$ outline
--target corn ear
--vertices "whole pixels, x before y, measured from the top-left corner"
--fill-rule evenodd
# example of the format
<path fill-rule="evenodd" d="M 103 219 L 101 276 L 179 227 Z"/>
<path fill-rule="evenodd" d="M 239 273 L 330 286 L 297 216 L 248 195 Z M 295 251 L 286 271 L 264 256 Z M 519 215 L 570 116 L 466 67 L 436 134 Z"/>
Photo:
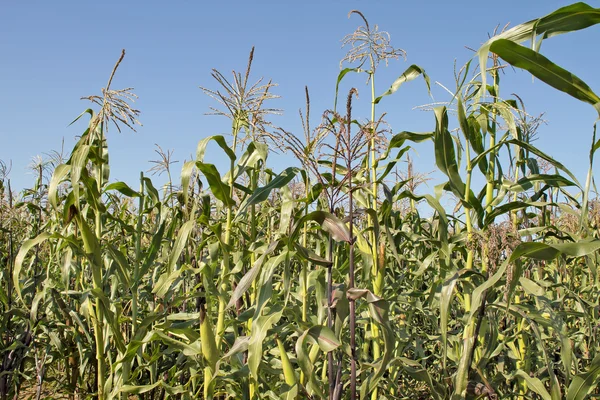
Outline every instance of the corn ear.
<path fill-rule="evenodd" d="M 202 351 L 204 358 L 212 372 L 214 373 L 218 359 L 218 351 L 215 340 L 214 332 L 209 318 L 206 318 L 206 311 L 203 304 L 200 311 L 200 331 L 201 345 Z"/>
<path fill-rule="evenodd" d="M 290 387 L 296 384 L 296 378 L 293 367 L 286 352 L 283 344 L 281 340 L 277 337 L 276 339 L 279 351 L 280 351 L 280 356 L 282 364 L 285 381 Z"/>

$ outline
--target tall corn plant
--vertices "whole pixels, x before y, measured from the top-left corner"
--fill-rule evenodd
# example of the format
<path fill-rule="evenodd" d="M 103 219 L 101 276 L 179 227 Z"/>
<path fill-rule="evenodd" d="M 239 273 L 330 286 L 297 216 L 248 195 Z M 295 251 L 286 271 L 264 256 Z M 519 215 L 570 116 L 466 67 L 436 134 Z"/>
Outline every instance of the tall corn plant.
<path fill-rule="evenodd" d="M 384 115 L 376 116 L 376 106 L 383 98 L 397 91 L 403 83 L 413 80 L 420 76 L 424 76 L 429 90 L 429 79 L 422 68 L 416 65 L 412 65 L 381 95 L 376 97 L 376 88 L 375 81 L 377 68 L 382 61 L 388 66 L 389 59 L 406 58 L 406 51 L 391 46 L 389 33 L 378 30 L 378 26 L 371 27 L 363 14 L 357 10 L 352 10 L 349 15 L 357 14 L 363 21 L 365 26 L 360 26 L 355 32 L 346 36 L 343 40 L 343 46 L 351 46 L 350 50 L 342 60 L 340 66 L 345 62 L 358 64 L 358 67 L 342 69 L 338 77 L 336 88 L 336 104 L 337 102 L 337 88 L 344 77 L 348 72 L 366 73 L 371 95 L 371 113 L 366 126 L 371 130 L 368 154 L 369 172 L 367 176 L 370 183 L 370 191 L 366 191 L 368 202 L 368 206 L 374 213 L 369 213 L 370 229 L 369 237 L 372 259 L 372 292 L 377 296 L 383 296 L 386 261 L 379 255 L 384 245 L 376 234 L 375 226 L 379 217 L 378 210 L 379 187 L 384 177 L 378 174 L 378 168 L 382 157 L 378 150 L 384 147 L 385 139 L 380 128 Z M 373 323 L 372 328 L 373 344 L 373 355 L 375 359 L 379 359 L 381 352 L 380 337 L 377 324 Z M 378 394 L 376 390 L 372 394 L 373 399 L 377 398 Z"/>
<path fill-rule="evenodd" d="M 70 244 L 75 252 L 84 256 L 87 269 L 84 279 L 91 278 L 91 282 L 84 284 L 82 288 L 88 292 L 90 299 L 94 299 L 93 310 L 89 315 L 92 322 L 95 341 L 97 396 L 104 399 L 110 389 L 110 373 L 107 369 L 108 334 L 110 333 L 119 351 L 124 353 L 125 347 L 121 332 L 117 324 L 105 286 L 106 278 L 101 243 L 103 236 L 104 217 L 106 209 L 103 203 L 102 194 L 108 186 L 109 167 L 105 133 L 109 123 L 122 123 L 130 127 L 136 122 L 137 111 L 133 109 L 121 97 L 130 99 L 132 95 L 128 89 L 116 91 L 110 89 L 113 76 L 124 56 L 124 51 L 112 71 L 102 97 L 92 96 L 87 98 L 101 107 L 97 114 L 90 110 L 85 111 L 92 116 L 88 128 L 77 143 L 69 161 L 57 167 L 50 184 L 49 199 L 54 209 L 62 214 L 65 222 L 55 233 L 45 232 L 25 243 L 16 258 L 14 274 L 15 288 L 19 298 L 23 301 L 20 278 L 23 262 L 30 249 L 49 239 L 56 240 L 59 244 L 74 233 L 74 237 Z M 59 208 L 57 193 L 58 185 L 67 175 L 70 179 L 71 190 L 63 207 Z M 69 226 L 75 222 L 75 232 L 69 233 Z"/>

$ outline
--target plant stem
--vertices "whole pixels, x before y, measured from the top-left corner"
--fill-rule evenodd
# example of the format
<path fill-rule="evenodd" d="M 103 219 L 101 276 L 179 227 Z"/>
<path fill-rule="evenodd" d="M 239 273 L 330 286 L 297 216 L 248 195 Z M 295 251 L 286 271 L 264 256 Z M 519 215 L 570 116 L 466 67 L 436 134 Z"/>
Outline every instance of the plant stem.
<path fill-rule="evenodd" d="M 470 144 L 468 139 L 468 135 L 464 135 L 467 137 L 466 147 L 467 171 L 465 187 L 465 203 L 469 205 L 471 188 L 472 168 L 470 156 Z M 471 216 L 471 208 L 467 207 L 465 210 L 465 220 L 467 231 L 467 237 L 468 241 L 473 240 L 473 228 Z M 467 270 L 471 270 L 473 267 L 474 252 L 470 245 L 467 253 L 466 268 Z M 471 312 L 471 293 L 464 293 L 464 305 L 466 314 Z M 469 278 L 466 282 L 470 282 Z"/>
<path fill-rule="evenodd" d="M 593 168 L 594 154 L 596 149 L 596 122 L 593 128 L 592 144 L 590 149 L 589 158 L 589 167 L 586 179 L 586 182 L 583 194 L 581 215 L 580 226 L 581 231 L 584 232 L 589 229 L 588 224 L 588 215 L 589 194 L 591 187 L 593 172 Z"/>
<path fill-rule="evenodd" d="M 135 257 L 134 271 L 133 276 L 134 280 L 132 290 L 132 331 L 131 336 L 134 337 L 137 330 L 138 318 L 138 294 L 140 277 L 139 273 L 141 257 L 141 240 L 143 224 L 143 218 L 144 198 L 143 194 L 144 188 L 144 175 L 142 171 L 140 174 L 140 195 L 138 209 L 138 219 L 136 228 Z"/>
<path fill-rule="evenodd" d="M 104 388 L 106 380 L 105 346 L 104 337 L 104 315 L 100 299 L 96 297 L 96 316 L 95 320 L 94 333 L 96 341 L 97 375 L 98 388 L 97 386 L 98 400 L 105 400 Z M 100 163 L 97 167 L 96 171 L 97 175 L 96 177 L 98 193 L 102 193 L 103 181 L 103 165 L 104 161 L 103 154 L 103 131 L 104 125 L 102 121 L 100 125 L 98 141 L 98 150 L 101 157 Z M 101 264 L 91 266 L 97 272 L 93 274 L 93 281 L 94 289 L 103 292 L 103 281 L 101 260 L 95 260 Z M 96 210 L 95 217 L 95 234 L 99 244 L 102 236 L 102 217 L 98 209 Z"/>
<path fill-rule="evenodd" d="M 329 235 L 328 242 L 328 258 L 330 263 L 327 267 L 327 304 L 328 316 L 327 320 L 328 328 L 333 329 L 332 295 L 332 275 L 333 253 L 333 241 L 331 235 Z M 327 362 L 329 385 L 329 399 L 333 400 L 333 396 L 335 387 L 335 379 L 333 357 L 333 351 L 329 351 L 327 355 Z"/>
<path fill-rule="evenodd" d="M 348 171 L 349 177 L 348 181 L 349 203 L 349 216 L 350 220 L 349 225 L 350 240 L 349 251 L 349 289 L 354 288 L 355 284 L 354 246 L 353 231 L 354 226 L 353 221 L 353 199 L 352 176 L 352 158 L 350 146 L 350 140 L 348 140 Z M 356 337 L 356 317 L 355 300 L 351 298 L 349 302 L 350 322 L 350 338 L 351 360 L 351 371 L 350 394 L 350 400 L 356 400 L 357 371 Z M 348 136 L 350 136 L 351 121 L 349 112 L 348 119 Z"/>
<path fill-rule="evenodd" d="M 375 121 L 375 71 L 374 60 L 370 54 L 371 68 L 370 76 L 371 86 L 371 121 L 372 126 L 371 138 L 369 146 L 372 192 L 372 201 L 371 206 L 376 216 L 378 207 L 377 200 L 378 187 L 377 182 L 377 163 Z M 369 216 L 369 223 L 371 230 L 371 236 L 373 267 L 373 293 L 377 296 L 381 296 L 383 291 L 384 273 L 384 269 L 380 267 L 380 263 L 378 258 L 379 240 L 375 233 L 375 226 L 376 222 Z M 376 360 L 381 357 L 381 350 L 379 340 L 380 335 L 378 326 L 373 322 L 371 322 L 371 328 L 373 340 L 373 359 Z M 377 389 L 374 389 L 371 395 L 372 400 L 377 400 L 378 396 Z"/>

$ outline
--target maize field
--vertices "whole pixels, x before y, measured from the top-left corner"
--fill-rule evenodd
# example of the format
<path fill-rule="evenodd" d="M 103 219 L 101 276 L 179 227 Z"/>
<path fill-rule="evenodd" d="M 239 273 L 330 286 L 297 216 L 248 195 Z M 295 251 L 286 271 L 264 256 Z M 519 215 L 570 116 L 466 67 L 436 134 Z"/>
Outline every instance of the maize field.
<path fill-rule="evenodd" d="M 389 37 L 356 9 L 349 15 L 359 28 L 342 40 L 347 50 L 335 87 L 335 100 L 329 110 L 312 110 L 308 87 L 300 116 L 304 132 L 291 132 L 273 124 L 270 117 L 278 112 L 273 82 L 252 77 L 253 48 L 246 69 L 229 76 L 213 69 L 212 80 L 197 91 L 214 98 L 214 112 L 231 126 L 231 134 L 203 137 L 191 159 L 174 169 L 170 151 L 162 151 L 152 170 L 168 176 L 168 184 L 159 186 L 143 171 L 135 184 L 111 180 L 109 162 L 111 136 L 139 125 L 133 89 L 114 89 L 111 84 L 120 64 L 128 62 L 123 51 L 100 94 L 86 97 L 91 107 L 76 118 L 87 126 L 68 155 L 58 154 L 36 166 L 32 187 L 16 193 L 11 186 L 8 161 L 0 163 L 0 399 L 353 399 L 505 399 L 580 400 L 600 397 L 600 203 L 594 182 L 594 155 L 600 147 L 595 121 L 589 121 L 589 143 L 580 144 L 590 168 L 582 182 L 567 167 L 534 144 L 541 118 L 528 114 L 520 96 L 501 91 L 505 66 L 525 70 L 543 84 L 594 107 L 600 116 L 600 97 L 579 78 L 540 53 L 540 41 L 582 29 L 598 29 L 600 9 L 576 2 L 537 19 L 495 32 L 455 74 L 455 86 L 447 103 L 431 106 L 430 123 L 417 133 L 387 126 L 378 104 L 392 101 L 410 81 L 428 91 L 431 83 L 424 67 L 412 64 L 393 82 L 378 82 L 377 69 L 406 55 L 391 44 Z M 414 171 L 409 152 L 416 143 L 431 147 L 444 181 L 420 195 L 429 175 Z M 269 152 L 289 155 L 289 166 L 270 167 Z M 369 116 L 353 112 L 359 90 L 370 106 Z M 210 163 L 204 155 L 218 153 L 225 166 Z M 355 86 L 344 93 L 341 83 Z"/>

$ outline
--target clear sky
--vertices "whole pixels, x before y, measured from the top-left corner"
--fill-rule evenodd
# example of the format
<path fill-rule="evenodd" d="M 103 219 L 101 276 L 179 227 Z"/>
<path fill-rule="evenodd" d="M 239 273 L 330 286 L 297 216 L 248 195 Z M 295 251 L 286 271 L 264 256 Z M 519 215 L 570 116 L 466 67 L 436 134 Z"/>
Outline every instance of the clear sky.
<path fill-rule="evenodd" d="M 392 44 L 407 51 L 408 61 L 394 61 L 378 70 L 377 92 L 382 93 L 411 63 L 423 66 L 433 81 L 453 89 L 453 64 L 463 65 L 473 54 L 465 47 L 478 48 L 497 25 L 514 25 L 544 15 L 570 2 L 561 1 L 505 0 L 500 2 L 462 1 L 221 1 L 32 1 L 0 0 L 0 160 L 12 161 L 11 178 L 15 189 L 31 186 L 34 178 L 27 169 L 32 157 L 60 149 L 64 137 L 66 150 L 71 150 L 76 136 L 84 132 L 86 122 L 67 125 L 90 105 L 79 97 L 100 93 L 123 47 L 127 53 L 111 88 L 134 87 L 139 99 L 135 106 L 142 111 L 138 132 L 109 132 L 111 178 L 135 185 L 140 171 L 151 168 L 149 161 L 156 159 L 155 144 L 174 151 L 176 181 L 183 160 L 191 157 L 200 138 L 229 131 L 230 123 L 223 118 L 203 115 L 214 102 L 197 87 L 218 88 L 209 71 L 214 67 L 230 77 L 230 70 L 243 71 L 252 45 L 256 47 L 252 81 L 263 76 L 279 84 L 274 92 L 282 97 L 270 105 L 285 110 L 284 116 L 273 118 L 274 123 L 302 135 L 297 111 L 304 106 L 304 85 L 311 91 L 313 126 L 317 125 L 321 112 L 332 107 L 339 62 L 345 53 L 340 40 L 363 22 L 357 17 L 347 18 L 350 9 L 361 9 L 371 24 L 391 33 Z M 572 169 L 582 182 L 585 178 L 592 128 L 596 115 L 592 107 L 559 93 L 523 72 L 508 70 L 502 77 L 502 96 L 517 92 L 526 103 L 527 111 L 534 115 L 544 112 L 548 124 L 542 127 L 537 145 Z M 599 94 L 600 25 L 586 30 L 549 39 L 542 47 L 542 53 L 587 82 Z M 413 81 L 382 102 L 379 111 L 385 111 L 393 132 L 433 130 L 434 115 L 414 107 L 432 102 L 422 81 Z M 370 94 L 364 76 L 348 75 L 342 92 L 354 85 L 361 93 L 353 117 L 367 117 Z M 417 146 L 416 169 L 424 172 L 436 170 L 429 144 Z M 434 101 L 448 101 L 448 94 L 438 85 L 433 86 Z M 273 169 L 280 170 L 292 159 L 279 156 L 271 160 Z M 219 163 L 217 151 L 211 153 L 213 162 Z M 588 4 L 600 7 L 597 0 Z"/>

